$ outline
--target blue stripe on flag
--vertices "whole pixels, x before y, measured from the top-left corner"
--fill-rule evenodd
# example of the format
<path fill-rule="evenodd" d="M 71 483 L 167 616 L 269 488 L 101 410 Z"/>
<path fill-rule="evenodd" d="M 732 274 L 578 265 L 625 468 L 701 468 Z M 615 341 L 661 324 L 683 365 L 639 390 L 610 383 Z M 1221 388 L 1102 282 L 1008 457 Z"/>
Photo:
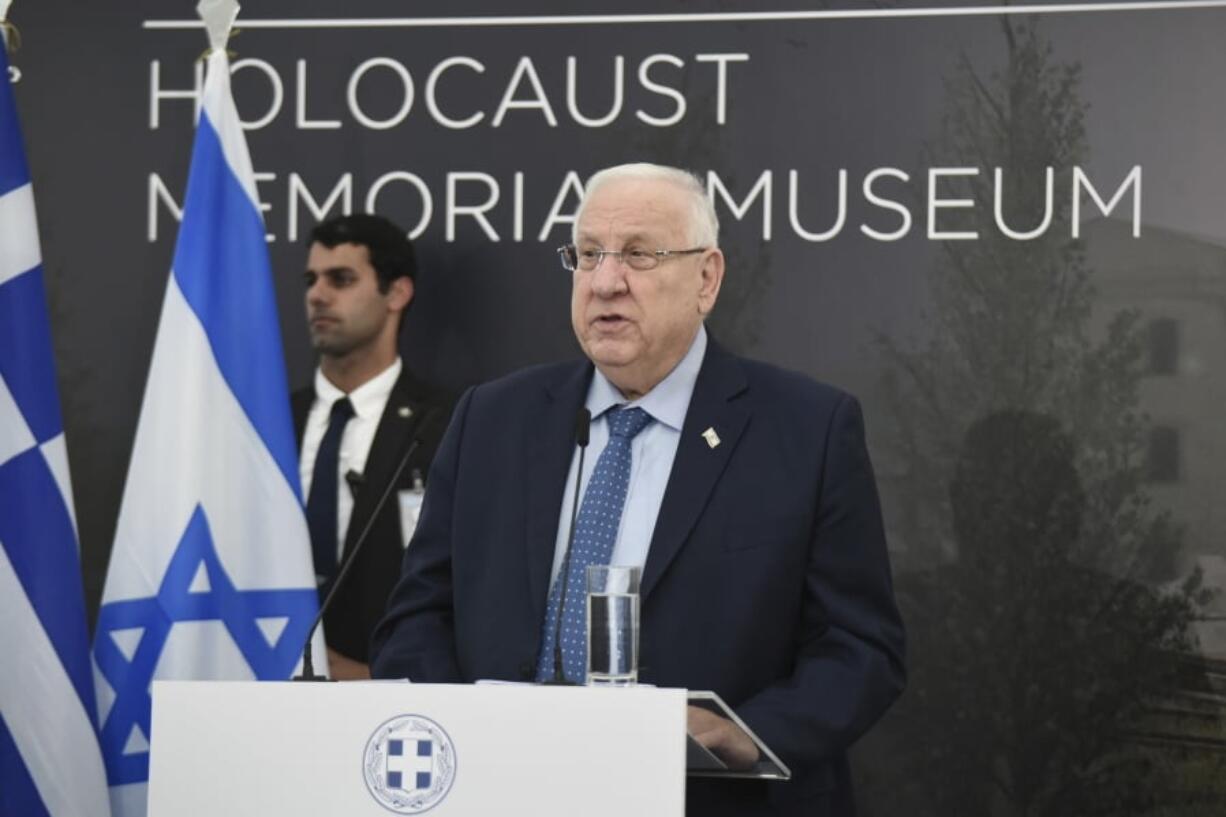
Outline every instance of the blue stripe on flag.
<path fill-rule="evenodd" d="M 42 802 L 41 798 L 3 718 L 0 713 L 0 779 L 3 783 L 0 787 L 0 815 L 9 815 L 25 817 L 49 817 L 49 813 Z"/>
<path fill-rule="evenodd" d="M 29 182 L 30 177 L 25 157 L 22 138 L 17 116 L 14 96 L 8 74 L 9 66 L 7 55 L 4 48 L 0 44 L 0 196 Z"/>
<path fill-rule="evenodd" d="M 150 682 L 173 626 L 179 622 L 221 621 L 258 680 L 284 680 L 292 673 L 314 617 L 318 594 L 312 587 L 275 590 L 239 590 L 226 572 L 217 553 L 204 509 L 198 504 L 173 555 L 154 597 L 130 599 L 102 604 L 98 618 L 95 649 L 98 668 L 117 694 L 100 732 L 108 777 L 112 786 L 148 780 L 149 752 L 123 753 L 133 726 L 150 736 L 151 716 Z M 112 635 L 121 630 L 140 630 L 139 642 L 130 660 L 120 651 Z M 269 644 L 257 623 L 260 618 L 288 618 L 284 630 L 275 644 Z M 191 591 L 193 578 L 203 567 L 210 589 Z"/>
<path fill-rule="evenodd" d="M 173 273 L 183 294 L 202 323 L 222 375 L 294 491 L 300 497 L 297 455 L 289 404 L 275 298 L 262 219 L 225 158 L 218 135 L 206 113 L 202 112 L 197 130 L 181 224 L 173 262 Z"/>
<path fill-rule="evenodd" d="M 148 781 L 149 752 L 123 753 L 133 724 L 138 725 L 145 736 L 151 735 L 151 693 L 149 685 L 172 624 L 170 617 L 154 597 L 107 603 L 100 608 L 97 626 L 96 659 L 100 669 L 118 695 L 100 731 L 99 738 L 109 782 L 111 786 Z M 109 636 L 112 631 L 140 627 L 142 635 L 135 654 L 129 663 Z"/>
<path fill-rule="evenodd" d="M 86 620 L 74 532 L 65 500 L 39 448 L 32 448 L 0 465 L 0 540 L 34 610 L 87 712 L 95 712 Z"/>
<path fill-rule="evenodd" d="M 0 285 L 0 374 L 37 441 L 41 443 L 53 438 L 63 430 L 58 402 L 52 344 L 41 265 Z"/>

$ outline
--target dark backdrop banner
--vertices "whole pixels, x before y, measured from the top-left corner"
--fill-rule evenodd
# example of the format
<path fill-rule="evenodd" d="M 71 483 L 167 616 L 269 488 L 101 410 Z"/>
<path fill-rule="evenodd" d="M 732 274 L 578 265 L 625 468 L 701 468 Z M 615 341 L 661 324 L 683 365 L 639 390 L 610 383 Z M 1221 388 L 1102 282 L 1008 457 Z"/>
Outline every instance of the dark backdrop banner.
<path fill-rule="evenodd" d="M 302 312 L 304 238 L 316 220 L 345 211 L 376 210 L 404 224 L 418 245 L 423 271 L 402 349 L 419 374 L 456 389 L 533 363 L 578 355 L 568 322 L 569 278 L 556 262 L 584 179 L 597 168 L 635 159 L 687 166 L 706 178 L 721 218 L 729 275 L 710 328 L 725 345 L 853 390 L 865 403 L 913 655 L 908 694 L 856 754 L 864 811 L 882 815 L 1205 815 L 1220 810 L 1226 753 L 1223 701 L 1226 654 L 1226 495 L 1226 95 L 1226 8 L 1214 3 L 1052 4 L 1033 14 L 964 4 L 671 2 L 627 4 L 451 2 L 446 18 L 421 16 L 418 3 L 250 2 L 232 40 L 234 90 L 259 179 L 292 383 L 307 383 L 313 367 Z M 24 36 L 12 63 L 36 189 L 88 598 L 97 607 L 183 197 L 205 38 L 189 3 L 60 4 L 19 0 L 10 15 Z"/>

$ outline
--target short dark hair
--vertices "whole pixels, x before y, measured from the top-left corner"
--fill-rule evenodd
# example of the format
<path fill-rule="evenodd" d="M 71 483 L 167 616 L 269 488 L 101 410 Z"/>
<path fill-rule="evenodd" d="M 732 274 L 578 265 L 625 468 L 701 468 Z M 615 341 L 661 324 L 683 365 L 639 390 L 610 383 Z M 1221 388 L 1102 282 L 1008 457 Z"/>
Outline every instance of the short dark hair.
<path fill-rule="evenodd" d="M 372 214 L 353 214 L 333 218 L 317 225 L 311 230 L 308 245 L 318 243 L 329 249 L 345 243 L 350 243 L 367 247 L 371 264 L 376 271 L 380 291 L 385 293 L 396 278 L 407 277 L 414 282 L 417 274 L 417 265 L 413 247 L 404 231 L 387 218 Z"/>

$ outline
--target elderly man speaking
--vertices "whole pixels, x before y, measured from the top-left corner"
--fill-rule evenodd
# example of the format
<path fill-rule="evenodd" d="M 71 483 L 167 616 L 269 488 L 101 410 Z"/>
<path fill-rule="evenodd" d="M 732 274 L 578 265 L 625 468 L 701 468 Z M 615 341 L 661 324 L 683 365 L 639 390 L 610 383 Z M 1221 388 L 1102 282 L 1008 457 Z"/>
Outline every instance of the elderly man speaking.
<path fill-rule="evenodd" d="M 791 782 L 694 780 L 687 789 L 687 813 L 694 815 L 853 815 L 847 750 L 885 711 L 904 686 L 904 634 L 894 598 L 879 504 L 858 404 L 853 397 L 801 375 L 733 356 L 708 335 L 703 322 L 717 301 L 725 272 L 715 213 L 699 179 L 684 171 L 645 163 L 603 169 L 590 179 L 576 219 L 573 244 L 559 250 L 572 278 L 571 320 L 586 361 L 531 368 L 471 389 L 460 401 L 433 465 L 422 514 L 385 618 L 374 635 L 373 675 L 425 682 L 470 682 L 477 679 L 548 680 L 555 672 L 555 654 L 566 677 L 582 682 L 586 657 L 568 601 L 559 600 L 577 476 L 581 500 L 577 521 L 598 512 L 613 524 L 588 525 L 568 562 L 571 579 L 589 563 L 642 566 L 641 680 L 655 685 L 716 690 L 794 772 Z M 690 731 L 734 766 L 756 761 L 757 749 L 728 721 L 691 708 Z M 589 455 L 580 474 L 574 426 L 581 407 L 591 411 Z"/>

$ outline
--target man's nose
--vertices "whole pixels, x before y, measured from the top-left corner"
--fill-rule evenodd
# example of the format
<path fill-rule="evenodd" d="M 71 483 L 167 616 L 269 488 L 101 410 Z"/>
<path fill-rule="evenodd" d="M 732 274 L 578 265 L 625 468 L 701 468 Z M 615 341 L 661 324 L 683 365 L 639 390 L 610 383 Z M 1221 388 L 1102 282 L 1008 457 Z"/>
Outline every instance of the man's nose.
<path fill-rule="evenodd" d="M 593 292 L 602 297 L 607 297 L 625 292 L 628 287 L 626 277 L 628 272 L 628 268 L 623 261 L 621 254 L 606 254 L 602 261 L 592 273 L 591 285 Z"/>
<path fill-rule="evenodd" d="M 324 279 L 320 277 L 307 287 L 305 298 L 308 304 L 312 304 L 321 302 L 326 299 L 327 290 L 326 283 Z"/>

